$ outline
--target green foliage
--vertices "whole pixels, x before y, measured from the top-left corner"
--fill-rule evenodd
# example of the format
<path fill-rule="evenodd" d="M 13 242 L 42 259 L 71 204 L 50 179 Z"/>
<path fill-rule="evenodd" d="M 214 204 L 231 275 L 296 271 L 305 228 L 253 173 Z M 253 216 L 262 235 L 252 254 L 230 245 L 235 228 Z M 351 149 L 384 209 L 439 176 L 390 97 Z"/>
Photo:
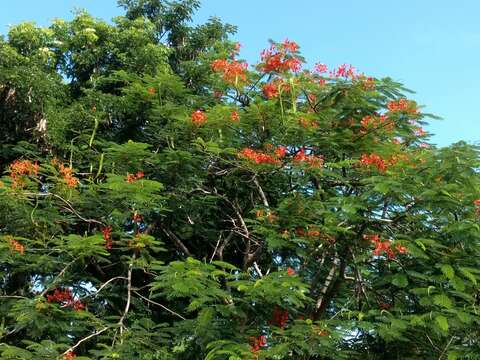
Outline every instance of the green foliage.
<path fill-rule="evenodd" d="M 28 22 L 12 27 L 6 39 L 0 40 L 0 236 L 0 359 L 119 359 L 166 360 L 229 359 L 477 359 L 480 352 L 480 288 L 480 148 L 462 142 L 441 149 L 427 143 L 429 136 L 421 128 L 431 116 L 420 111 L 417 104 L 404 98 L 408 90 L 391 79 L 368 78 L 343 65 L 330 73 L 320 66 L 313 71 L 299 69 L 303 60 L 294 42 L 274 43 L 256 66 L 247 69 L 238 58 L 238 48 L 230 39 L 236 28 L 215 18 L 194 27 L 191 22 L 200 4 L 196 1 L 120 0 L 126 14 L 109 23 L 79 10 L 72 21 L 56 20 L 47 29 Z"/>

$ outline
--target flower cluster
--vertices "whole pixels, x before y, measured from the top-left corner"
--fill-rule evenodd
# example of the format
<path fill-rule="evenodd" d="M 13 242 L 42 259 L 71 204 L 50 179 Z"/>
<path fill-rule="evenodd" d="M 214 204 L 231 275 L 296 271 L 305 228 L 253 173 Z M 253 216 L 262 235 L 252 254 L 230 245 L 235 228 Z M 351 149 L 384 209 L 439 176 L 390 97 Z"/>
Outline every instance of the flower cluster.
<path fill-rule="evenodd" d="M 127 176 L 126 181 L 129 183 L 133 183 L 140 179 L 144 177 L 146 175 L 141 171 L 139 171 L 135 174 L 133 174 L 127 173 Z"/>
<path fill-rule="evenodd" d="M 8 239 L 10 249 L 17 252 L 21 255 L 24 255 L 25 247 L 11 236 L 9 236 Z"/>
<path fill-rule="evenodd" d="M 264 164 L 279 165 L 280 163 L 279 157 L 270 155 L 263 152 L 257 151 L 250 148 L 246 148 L 239 152 L 238 156 L 244 158 L 245 158 L 257 164 Z"/>
<path fill-rule="evenodd" d="M 60 168 L 59 169 L 67 186 L 71 188 L 74 188 L 80 182 L 77 178 L 73 176 L 73 172 L 71 167 L 66 167 L 62 164 L 60 164 Z"/>
<path fill-rule="evenodd" d="M 407 248 L 399 244 L 397 244 L 392 250 L 392 242 L 389 240 L 382 241 L 377 233 L 373 235 L 363 235 L 364 240 L 370 241 L 375 245 L 375 249 L 372 252 L 373 254 L 378 256 L 382 254 L 386 254 L 389 259 L 394 259 L 398 253 L 404 254 L 407 253 Z"/>
<path fill-rule="evenodd" d="M 349 64 L 343 64 L 338 67 L 334 69 L 329 73 L 330 77 L 339 78 L 341 77 L 346 79 L 348 78 L 352 79 L 352 80 L 357 78 L 359 76 L 357 72 L 356 73 L 356 68 Z"/>
<path fill-rule="evenodd" d="M 212 62 L 211 67 L 213 71 L 217 73 L 221 73 L 225 82 L 233 84 L 236 84 L 239 80 L 246 81 L 246 70 L 248 66 L 246 63 L 239 62 L 235 60 L 230 61 L 221 59 L 217 59 Z"/>
<path fill-rule="evenodd" d="M 319 156 L 311 154 L 306 154 L 305 149 L 306 148 L 302 148 L 295 154 L 294 161 L 302 163 L 303 162 L 308 164 L 312 167 L 316 168 L 320 168 L 324 165 L 324 160 L 322 156 Z"/>
<path fill-rule="evenodd" d="M 397 101 L 391 101 L 387 104 L 387 108 L 392 112 L 406 111 L 412 113 L 417 113 L 416 103 L 414 101 L 410 101 L 404 98 L 401 99 Z"/>
<path fill-rule="evenodd" d="M 290 276 L 294 276 L 296 273 L 294 269 L 290 267 L 288 267 L 287 270 L 287 274 Z"/>
<path fill-rule="evenodd" d="M 262 335 L 258 337 L 252 337 L 250 338 L 251 348 L 251 352 L 253 352 L 254 353 L 259 351 L 260 349 L 261 348 L 266 346 L 266 337 L 263 335 Z"/>
<path fill-rule="evenodd" d="M 54 302 L 58 303 L 63 307 L 72 307 L 75 311 L 79 311 L 85 308 L 84 304 L 80 301 L 73 298 L 73 295 L 70 289 L 56 289 L 52 295 L 47 295 L 47 302 Z"/>
<path fill-rule="evenodd" d="M 103 237 L 105 241 L 105 247 L 106 249 L 110 249 L 113 247 L 113 243 L 111 239 L 111 233 L 112 229 L 111 226 L 107 226 L 109 227 L 105 227 L 101 229 L 103 236 Z"/>
<path fill-rule="evenodd" d="M 362 154 L 359 163 L 363 166 L 369 166 L 374 165 L 377 169 L 377 170 L 382 172 L 386 171 L 388 166 L 384 159 L 383 159 L 378 155 L 374 153 L 370 153 L 372 154 Z"/>
<path fill-rule="evenodd" d="M 301 62 L 299 58 L 295 56 L 298 51 L 298 45 L 294 42 L 287 39 L 281 44 L 274 44 L 268 49 L 263 50 L 261 54 L 262 63 L 260 67 L 264 72 L 269 73 L 273 72 L 282 73 L 288 71 L 298 72 L 301 68 Z"/>
<path fill-rule="evenodd" d="M 389 131 L 393 129 L 394 122 L 393 121 L 387 122 L 388 119 L 386 115 L 382 114 L 384 115 L 377 116 L 373 116 L 369 115 L 363 117 L 360 123 L 360 133 L 362 134 L 366 134 L 369 128 L 373 128 L 375 129 L 381 126 L 386 127 Z"/>
<path fill-rule="evenodd" d="M 285 310 L 278 307 L 275 307 L 272 314 L 271 324 L 278 327 L 283 329 L 288 321 L 289 317 L 289 313 L 288 310 Z"/>
<path fill-rule="evenodd" d="M 38 170 L 39 166 L 36 162 L 34 163 L 28 160 L 15 160 L 10 166 L 10 176 L 13 181 L 13 187 L 24 186 L 24 182 L 22 178 L 21 179 L 22 175 L 35 176 L 38 174 Z"/>
<path fill-rule="evenodd" d="M 194 124 L 198 126 L 202 125 L 206 122 L 207 118 L 207 115 L 201 110 L 195 110 L 191 115 L 191 119 Z"/>

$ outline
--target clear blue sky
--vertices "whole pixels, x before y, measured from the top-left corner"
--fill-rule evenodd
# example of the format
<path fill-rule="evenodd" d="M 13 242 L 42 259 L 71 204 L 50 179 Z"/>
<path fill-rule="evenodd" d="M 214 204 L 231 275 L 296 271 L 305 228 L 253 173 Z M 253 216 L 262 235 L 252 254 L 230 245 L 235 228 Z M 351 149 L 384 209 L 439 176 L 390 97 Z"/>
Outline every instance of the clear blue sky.
<path fill-rule="evenodd" d="M 251 63 L 255 62 L 261 49 L 267 46 L 267 40 L 271 38 L 280 41 L 287 37 L 298 42 L 304 55 L 310 63 L 323 62 L 331 67 L 344 63 L 351 63 L 364 73 L 378 77 L 391 76 L 416 92 L 413 98 L 427 107 L 423 110 L 444 117 L 443 121 L 435 121 L 427 129 L 435 134 L 432 141 L 440 145 L 447 145 L 456 141 L 480 142 L 480 21 L 480 0 L 405 0 L 398 2 L 383 0 L 347 0 L 339 1 L 309 0 L 245 0 L 241 1 L 221 0 L 203 0 L 202 7 L 194 21 L 203 21 L 214 15 L 239 27 L 235 39 L 243 44 L 241 56 Z M 77 7 L 84 8 L 97 17 L 109 19 L 122 13 L 114 0 L 2 0 L 0 4 L 0 33 L 6 33 L 8 25 L 27 20 L 46 26 L 54 17 L 71 18 L 71 10 Z"/>

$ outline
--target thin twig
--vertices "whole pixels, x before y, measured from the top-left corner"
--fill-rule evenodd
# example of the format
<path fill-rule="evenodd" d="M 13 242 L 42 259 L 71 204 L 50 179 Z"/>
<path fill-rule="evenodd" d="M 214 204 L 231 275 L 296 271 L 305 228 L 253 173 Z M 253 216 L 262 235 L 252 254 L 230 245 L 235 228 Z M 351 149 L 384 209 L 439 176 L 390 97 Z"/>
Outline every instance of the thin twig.
<path fill-rule="evenodd" d="M 128 280 L 128 278 L 126 277 L 121 276 L 117 276 L 117 277 L 112 278 L 100 286 L 98 290 L 94 292 L 83 297 L 83 298 L 87 298 L 92 296 L 96 296 L 100 291 L 110 283 L 115 280 L 119 279 Z"/>
<path fill-rule="evenodd" d="M 64 355 L 70 352 L 73 352 L 79 345 L 88 340 L 94 337 L 99 335 L 110 328 L 108 325 L 100 330 L 83 338 L 80 340 L 74 345 L 65 351 L 62 355 Z"/>
<path fill-rule="evenodd" d="M 141 298 L 148 302 L 158 306 L 162 308 L 173 315 L 177 316 L 178 317 L 183 320 L 187 320 L 186 318 L 172 310 L 163 305 L 159 303 L 149 299 L 143 296 L 139 293 L 136 291 L 132 291 Z"/>

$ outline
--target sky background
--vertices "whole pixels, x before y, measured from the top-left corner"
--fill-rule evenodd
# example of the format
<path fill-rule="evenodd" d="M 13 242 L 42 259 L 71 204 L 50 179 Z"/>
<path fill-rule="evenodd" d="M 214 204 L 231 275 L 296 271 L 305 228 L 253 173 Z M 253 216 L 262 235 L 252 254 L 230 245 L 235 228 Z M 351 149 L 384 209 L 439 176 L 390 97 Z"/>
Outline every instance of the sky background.
<path fill-rule="evenodd" d="M 262 49 L 268 46 L 268 39 L 281 41 L 287 37 L 299 43 L 302 52 L 310 66 L 318 62 L 326 63 L 330 68 L 348 62 L 367 75 L 378 77 L 389 76 L 416 92 L 411 98 L 426 107 L 422 110 L 443 117 L 442 121 L 434 121 L 426 128 L 434 134 L 432 142 L 442 146 L 462 140 L 472 143 L 480 143 L 480 24 L 478 20 L 480 12 L 480 0 L 404 0 L 400 2 L 381 0 L 346 0 L 340 1 L 308 0 L 202 0 L 202 7 L 196 15 L 194 21 L 200 23 L 215 15 L 224 21 L 238 26 L 238 32 L 233 38 L 243 44 L 241 57 L 252 63 L 256 62 Z M 72 9 L 84 8 L 94 16 L 108 20 L 123 13 L 114 0 L 0 0 L 0 34 L 8 33 L 8 26 L 23 21 L 35 21 L 38 25 L 47 26 L 53 18 L 72 19 Z"/>

